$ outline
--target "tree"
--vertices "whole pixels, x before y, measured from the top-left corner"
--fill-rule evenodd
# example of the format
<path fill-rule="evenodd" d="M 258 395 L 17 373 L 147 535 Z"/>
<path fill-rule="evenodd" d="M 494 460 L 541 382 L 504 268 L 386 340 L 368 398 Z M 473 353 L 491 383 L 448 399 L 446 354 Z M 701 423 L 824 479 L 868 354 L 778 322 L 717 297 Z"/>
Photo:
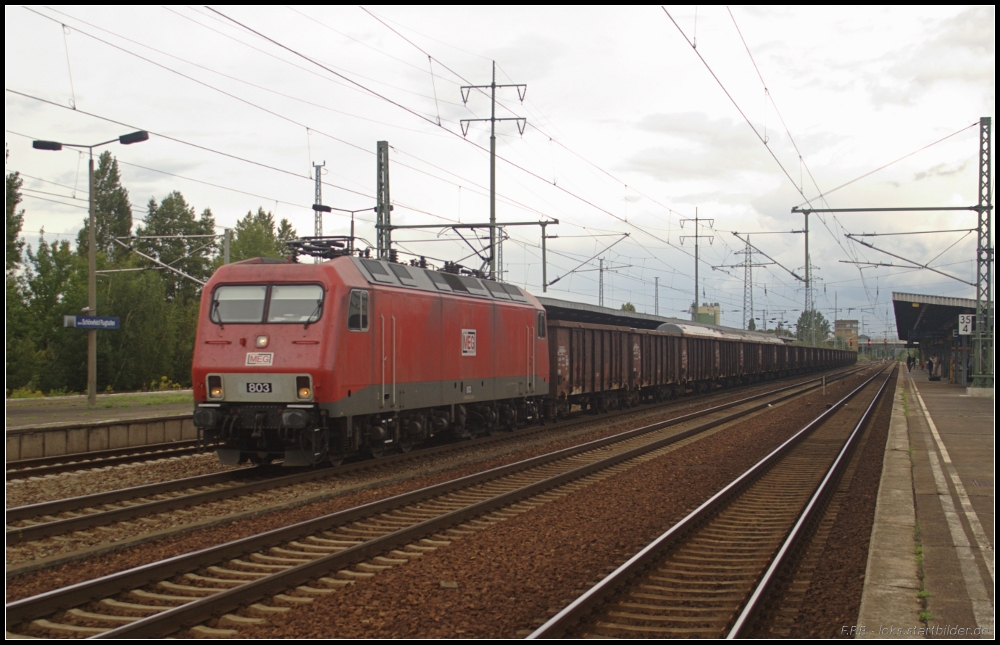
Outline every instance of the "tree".
<path fill-rule="evenodd" d="M 623 311 L 636 312 L 636 308 L 631 302 L 627 302 L 621 305 L 621 310 Z"/>
<path fill-rule="evenodd" d="M 747 329 L 750 331 L 754 331 L 756 330 L 756 326 L 755 322 L 753 318 L 751 318 L 748 323 Z"/>
<path fill-rule="evenodd" d="M 148 272 L 112 274 L 100 283 L 98 308 L 102 315 L 120 317 L 121 329 L 98 332 L 98 389 L 109 387 L 115 390 L 139 390 L 165 376 L 175 381 L 174 352 L 178 333 L 174 312 L 184 307 L 183 303 L 167 302 L 165 295 L 166 284 L 160 272 Z M 189 348 L 186 365 L 187 376 L 184 381 L 189 381 L 191 353 Z"/>
<path fill-rule="evenodd" d="M 158 204 L 154 198 L 150 199 L 144 225 L 137 227 L 136 236 L 168 236 L 191 235 L 210 236 L 215 234 L 215 222 L 210 209 L 205 209 L 199 218 L 195 218 L 195 209 L 188 205 L 179 191 L 173 191 Z M 178 269 L 199 280 L 206 281 L 212 273 L 212 258 L 217 246 L 214 239 L 209 237 L 139 240 L 135 245 L 138 250 Z M 189 299 L 194 297 L 200 292 L 200 286 L 190 280 L 172 272 L 163 271 L 166 289 L 165 296 L 170 300 L 177 298 Z"/>
<path fill-rule="evenodd" d="M 823 343 L 831 332 L 831 327 L 829 322 L 819 311 L 814 310 L 810 311 L 803 311 L 797 322 L 796 333 L 796 338 L 802 342 L 811 343 L 815 341 L 817 345 Z"/>
<path fill-rule="evenodd" d="M 21 189 L 23 182 L 18 173 L 6 173 L 6 246 L 5 269 L 8 274 L 15 270 L 21 264 L 24 245 L 24 240 L 20 236 L 24 219 L 24 209 L 16 209 L 22 200 Z"/>
<path fill-rule="evenodd" d="M 235 235 L 230 248 L 230 261 L 235 262 L 258 257 L 282 258 L 288 254 L 284 242 L 296 238 L 297 234 L 287 219 L 282 219 L 280 227 L 276 232 L 274 217 L 271 212 L 266 212 L 261 206 L 256 213 L 250 212 L 243 218 L 238 220 L 234 228 Z"/>
<path fill-rule="evenodd" d="M 32 343 L 35 353 L 35 372 L 29 380 L 36 387 L 45 391 L 59 390 L 82 391 L 86 388 L 86 334 L 75 333 L 63 327 L 63 315 L 78 315 L 87 302 L 86 260 L 72 251 L 68 241 L 46 243 L 43 234 L 36 254 L 28 247 L 26 273 L 28 318 L 31 330 L 24 342 Z"/>
<path fill-rule="evenodd" d="M 109 151 L 105 151 L 100 155 L 94 177 L 95 213 L 95 231 L 97 250 L 116 258 L 122 258 L 128 251 L 113 241 L 114 237 L 125 237 L 130 236 L 133 224 L 131 207 L 127 190 L 121 185 L 118 163 Z M 77 238 L 77 252 L 86 258 L 89 246 L 89 214 Z"/>

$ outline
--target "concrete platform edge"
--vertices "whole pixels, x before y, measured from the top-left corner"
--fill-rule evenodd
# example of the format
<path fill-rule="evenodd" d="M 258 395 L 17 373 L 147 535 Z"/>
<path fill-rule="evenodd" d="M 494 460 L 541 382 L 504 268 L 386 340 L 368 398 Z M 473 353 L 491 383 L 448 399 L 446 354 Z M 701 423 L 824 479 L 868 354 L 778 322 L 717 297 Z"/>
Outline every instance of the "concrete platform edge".
<path fill-rule="evenodd" d="M 894 398 L 870 545 L 861 605 L 854 633 L 857 638 L 914 638 L 913 633 L 906 634 L 908 629 L 920 626 L 919 615 L 921 608 L 917 595 L 921 587 L 917 568 L 915 534 L 916 522 L 912 474 L 903 371 L 899 370 Z"/>

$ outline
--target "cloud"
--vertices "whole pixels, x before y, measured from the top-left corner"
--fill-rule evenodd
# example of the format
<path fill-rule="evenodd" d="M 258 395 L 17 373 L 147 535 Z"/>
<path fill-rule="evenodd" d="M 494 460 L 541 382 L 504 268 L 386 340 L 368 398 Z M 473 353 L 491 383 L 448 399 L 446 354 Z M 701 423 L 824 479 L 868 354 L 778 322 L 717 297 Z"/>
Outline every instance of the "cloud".
<path fill-rule="evenodd" d="M 913 178 L 914 181 L 920 181 L 924 179 L 938 177 L 946 177 L 956 175 L 964 172 L 969 165 L 969 159 L 954 167 L 949 168 L 947 164 L 938 164 L 925 171 L 916 173 Z"/>
<path fill-rule="evenodd" d="M 971 8 L 941 23 L 934 35 L 906 51 L 899 52 L 899 60 L 881 73 L 869 76 L 868 83 L 877 103 L 911 103 L 928 90 L 941 83 L 952 83 L 976 85 L 988 90 L 991 96 L 995 85 L 995 8 L 991 6 Z"/>
<path fill-rule="evenodd" d="M 747 125 L 725 118 L 713 119 L 698 111 L 673 114 L 654 114 L 643 117 L 634 126 L 642 132 L 657 135 L 664 140 L 662 144 L 645 148 L 623 162 L 621 169 L 642 173 L 663 181 L 674 179 L 707 179 L 724 177 L 731 178 L 746 172 L 771 174 L 776 169 L 758 140 Z"/>

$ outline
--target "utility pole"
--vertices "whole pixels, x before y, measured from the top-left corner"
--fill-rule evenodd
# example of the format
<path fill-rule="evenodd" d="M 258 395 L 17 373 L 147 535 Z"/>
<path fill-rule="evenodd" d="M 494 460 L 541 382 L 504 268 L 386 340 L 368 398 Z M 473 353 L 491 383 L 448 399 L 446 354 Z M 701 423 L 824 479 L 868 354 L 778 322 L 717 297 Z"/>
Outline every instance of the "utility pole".
<path fill-rule="evenodd" d="M 522 103 L 526 92 L 526 84 L 517 84 L 497 85 L 496 80 L 496 66 L 494 61 L 492 67 L 492 81 L 490 85 L 476 86 L 462 86 L 460 89 L 464 104 L 467 103 L 471 89 L 491 89 L 491 117 L 487 119 L 462 119 L 461 124 L 463 136 L 467 135 L 469 124 L 474 121 L 490 121 L 491 126 L 490 147 L 490 279 L 496 280 L 496 243 L 495 172 L 496 148 L 495 125 L 497 121 L 517 121 L 519 132 L 522 136 L 526 123 L 526 119 L 519 117 L 497 118 L 495 114 L 496 100 L 496 89 L 506 87 L 517 87 L 519 98 Z"/>
<path fill-rule="evenodd" d="M 699 239 L 700 235 L 699 228 L 699 221 L 708 221 L 710 226 L 714 226 L 714 219 L 704 220 L 699 220 L 697 206 L 696 209 L 696 214 L 694 219 L 680 219 L 682 229 L 685 222 L 691 221 L 695 221 L 695 234 L 692 236 L 680 236 L 681 242 L 683 244 L 684 239 L 693 237 L 695 241 L 695 270 L 694 274 L 695 286 L 695 297 L 691 314 L 691 321 L 698 322 L 699 282 L 698 274 L 699 268 Z M 714 242 L 714 235 L 710 237 L 710 244 Z"/>
<path fill-rule="evenodd" d="M 759 263 L 753 263 L 752 259 L 753 247 L 750 243 L 748 235 L 745 241 L 746 247 L 744 251 L 736 252 L 736 254 L 743 254 L 745 258 L 742 264 L 736 265 L 723 265 L 713 266 L 712 269 L 737 268 L 743 267 L 744 271 L 744 298 L 743 302 L 744 324 L 744 329 L 750 329 L 750 323 L 753 319 L 752 274 L 752 268 L 766 266 L 773 264 L 775 262 Z"/>
<path fill-rule="evenodd" d="M 681 244 L 683 244 L 685 238 L 694 238 L 694 305 L 691 310 L 691 322 L 698 322 L 698 238 L 703 237 L 699 231 L 698 222 L 708 222 L 710 227 L 715 225 L 715 219 L 703 220 L 698 220 L 698 207 L 696 206 L 694 210 L 694 219 L 681 219 L 681 228 L 684 228 L 684 222 L 694 222 L 694 235 L 681 235 Z M 709 238 L 709 244 L 715 243 L 715 237 L 714 235 Z"/>
<path fill-rule="evenodd" d="M 815 315 L 813 312 L 813 302 L 811 288 L 811 279 L 809 247 L 809 213 L 806 211 L 804 228 L 805 236 L 805 309 L 806 315 L 803 320 L 809 321 L 809 331 L 810 345 L 815 346 L 815 330 L 816 324 Z"/>
<path fill-rule="evenodd" d="M 604 262 L 603 258 L 599 258 L 599 306 L 604 307 L 604 284 L 603 280 L 604 270 Z"/>
<path fill-rule="evenodd" d="M 994 306 L 992 297 L 991 280 L 993 272 L 993 252 L 991 230 L 992 210 L 991 155 L 991 117 L 982 117 L 980 121 L 979 154 L 979 183 L 977 213 L 977 258 L 976 325 L 974 339 L 974 361 L 973 388 L 994 388 Z"/>
<path fill-rule="evenodd" d="M 658 303 L 659 288 L 658 284 L 659 278 L 654 276 L 654 315 L 659 316 L 659 301 Z"/>
<path fill-rule="evenodd" d="M 503 276 L 504 272 L 503 267 L 503 252 L 504 230 L 502 226 L 498 226 L 497 229 L 497 254 L 496 252 L 497 264 L 494 280 L 501 282 L 503 282 Z"/>
<path fill-rule="evenodd" d="M 230 252 L 232 233 L 232 228 L 225 228 L 224 231 L 223 242 L 223 246 L 224 264 L 230 264 Z"/>
<path fill-rule="evenodd" d="M 558 235 L 547 236 L 546 231 L 546 227 L 549 222 L 541 222 L 540 224 L 542 231 L 542 274 L 543 272 L 542 281 L 543 293 L 547 291 L 548 282 L 547 281 L 547 254 L 546 256 L 547 249 L 546 240 L 558 238 Z"/>
<path fill-rule="evenodd" d="M 748 243 L 744 252 L 745 256 L 744 263 L 744 296 L 743 300 L 744 318 L 744 328 L 749 330 L 753 317 L 752 280 L 752 252 L 749 243 L 749 235 L 748 238 Z"/>
<path fill-rule="evenodd" d="M 315 198 L 314 205 L 322 206 L 322 170 L 325 166 L 325 161 L 321 164 L 317 164 L 313 163 L 315 178 Z M 314 206 L 314 235 L 320 238 L 323 234 L 323 210 Z"/>
<path fill-rule="evenodd" d="M 86 309 L 88 316 L 97 317 L 96 259 L 96 217 L 95 172 L 93 152 L 94 148 L 117 142 L 128 145 L 148 140 L 150 135 L 145 131 L 137 131 L 114 139 L 91 145 L 62 143 L 53 141 L 35 140 L 31 143 L 34 149 L 53 151 L 60 151 L 64 146 L 73 148 L 88 149 L 89 153 L 88 171 L 89 191 L 88 246 L 88 305 Z M 96 407 L 97 357 L 97 342 L 96 329 L 88 329 L 88 356 L 87 360 L 88 408 Z"/>
<path fill-rule="evenodd" d="M 379 260 L 389 260 L 391 249 L 391 212 L 393 208 L 390 202 L 389 173 L 389 147 L 387 141 L 377 141 L 377 204 L 376 208 L 377 218 L 376 226 L 377 230 L 377 255 Z"/>

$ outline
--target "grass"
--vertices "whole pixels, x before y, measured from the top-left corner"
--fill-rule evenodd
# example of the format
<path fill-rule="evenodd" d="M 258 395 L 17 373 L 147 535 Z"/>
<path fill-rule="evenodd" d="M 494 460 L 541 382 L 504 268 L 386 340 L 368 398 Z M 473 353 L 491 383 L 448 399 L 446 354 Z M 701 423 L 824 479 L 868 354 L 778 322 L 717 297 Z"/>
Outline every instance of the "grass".
<path fill-rule="evenodd" d="M 109 398 L 99 397 L 98 402 L 98 407 L 105 408 L 123 408 L 158 405 L 176 403 L 193 403 L 193 396 L 190 391 L 186 392 L 167 391 L 155 393 L 120 395 Z M 16 392 L 12 394 L 11 399 L 32 399 L 34 405 L 56 406 L 65 405 L 66 401 L 47 400 L 50 398 L 43 395 L 39 396 L 14 396 Z"/>
<path fill-rule="evenodd" d="M 152 394 L 129 396 L 119 396 L 102 403 L 102 407 L 109 408 L 125 408 L 129 407 L 157 405 L 173 403 L 186 403 L 193 402 L 193 396 L 191 392 L 165 392 L 160 394 Z"/>
<path fill-rule="evenodd" d="M 10 392 L 9 398 L 14 399 L 26 399 L 45 398 L 45 394 L 39 390 L 22 389 L 16 389 Z"/>
<path fill-rule="evenodd" d="M 919 613 L 918 619 L 922 622 L 926 623 L 934 619 L 933 615 L 928 611 L 928 598 L 932 595 L 924 587 L 925 578 L 923 568 L 923 561 L 924 551 L 922 546 L 921 529 L 920 531 L 919 521 L 915 521 L 915 531 L 914 535 L 917 572 L 920 583 L 920 590 L 917 594 L 922 609 Z"/>

